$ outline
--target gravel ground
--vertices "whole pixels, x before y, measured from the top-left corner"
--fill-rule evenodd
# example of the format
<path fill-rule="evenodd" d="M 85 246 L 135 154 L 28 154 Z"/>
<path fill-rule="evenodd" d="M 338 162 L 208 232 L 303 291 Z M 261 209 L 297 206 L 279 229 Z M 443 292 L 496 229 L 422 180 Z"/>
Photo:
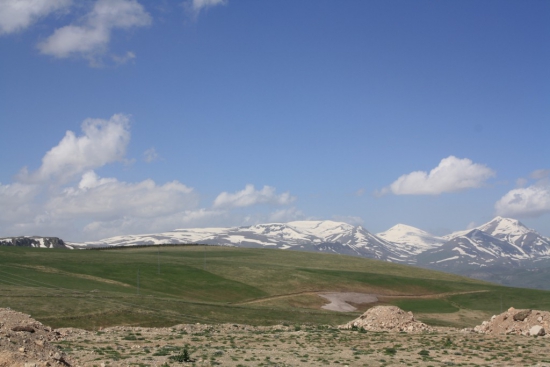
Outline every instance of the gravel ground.
<path fill-rule="evenodd" d="M 178 325 L 168 328 L 116 327 L 95 331 L 68 328 L 51 330 L 26 315 L 9 310 L 0 310 L 1 333 L 0 338 L 0 366 L 17 366 L 26 367 L 63 365 L 80 366 L 221 366 L 237 367 L 254 366 L 448 366 L 458 365 L 479 366 L 550 366 L 550 338 L 546 336 L 541 337 L 476 333 L 471 329 L 431 328 L 429 332 L 392 332 L 366 331 L 362 328 L 346 329 L 325 325 L 281 325 L 266 327 L 253 327 L 245 325 L 228 324 L 206 325 L 202 324 Z M 379 324 L 387 324 L 389 319 L 394 318 L 394 322 L 410 322 L 410 317 L 402 315 L 399 309 L 393 311 L 386 309 L 368 313 L 384 315 Z M 11 330 L 19 326 L 35 328 L 35 332 Z M 190 358 L 185 363 L 185 354 Z M 21 352 L 21 347 L 29 347 Z"/>

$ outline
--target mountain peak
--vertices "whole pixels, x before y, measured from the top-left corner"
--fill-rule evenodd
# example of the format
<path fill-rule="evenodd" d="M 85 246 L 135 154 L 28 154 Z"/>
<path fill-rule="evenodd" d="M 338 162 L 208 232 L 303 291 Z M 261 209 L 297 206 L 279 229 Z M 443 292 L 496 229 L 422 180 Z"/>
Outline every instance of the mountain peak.
<path fill-rule="evenodd" d="M 416 254 L 429 249 L 439 246 L 444 242 L 441 238 L 434 236 L 427 232 L 412 226 L 401 224 L 397 224 L 384 232 L 378 233 L 377 236 L 391 242 L 406 246 L 409 251 Z"/>
<path fill-rule="evenodd" d="M 522 235 L 528 233 L 533 233 L 535 230 L 530 229 L 516 219 L 497 216 L 492 220 L 476 228 L 494 236 L 505 234 L 512 235 Z"/>

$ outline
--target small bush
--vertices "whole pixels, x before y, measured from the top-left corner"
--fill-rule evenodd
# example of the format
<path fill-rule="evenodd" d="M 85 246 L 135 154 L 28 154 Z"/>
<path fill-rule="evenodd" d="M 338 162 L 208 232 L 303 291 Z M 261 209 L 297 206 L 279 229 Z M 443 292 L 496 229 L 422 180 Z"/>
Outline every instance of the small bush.
<path fill-rule="evenodd" d="M 189 362 L 193 361 L 191 360 L 189 352 L 187 348 L 184 348 L 183 352 L 181 354 L 173 356 L 168 357 L 171 361 L 180 362 Z"/>

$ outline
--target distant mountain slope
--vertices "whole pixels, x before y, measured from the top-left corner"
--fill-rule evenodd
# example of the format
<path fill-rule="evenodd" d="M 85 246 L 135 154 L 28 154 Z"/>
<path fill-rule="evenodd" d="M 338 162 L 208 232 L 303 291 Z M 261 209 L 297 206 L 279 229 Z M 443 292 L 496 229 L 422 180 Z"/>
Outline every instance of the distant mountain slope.
<path fill-rule="evenodd" d="M 474 229 L 463 235 L 458 236 L 448 241 L 440 247 L 423 252 L 417 256 L 417 265 L 431 265 L 440 268 L 454 268 L 466 265 L 474 265 L 478 267 L 485 267 L 497 263 L 501 264 L 506 263 L 511 265 L 519 261 L 531 258 L 522 249 L 505 241 L 500 240 L 478 229 Z"/>
<path fill-rule="evenodd" d="M 518 220 L 509 218 L 505 218 L 498 216 L 492 220 L 473 229 L 481 231 L 495 238 L 506 242 L 520 249 L 531 258 L 550 257 L 550 239 L 540 235 L 538 232 L 525 226 Z M 453 233 L 444 237 L 445 239 L 450 240 L 465 235 L 472 229 Z"/>

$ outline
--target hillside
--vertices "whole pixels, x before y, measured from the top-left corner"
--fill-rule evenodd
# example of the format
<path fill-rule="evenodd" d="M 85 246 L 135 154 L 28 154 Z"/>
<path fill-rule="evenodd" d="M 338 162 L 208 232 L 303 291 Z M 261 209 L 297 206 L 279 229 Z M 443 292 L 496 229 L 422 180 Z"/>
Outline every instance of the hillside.
<path fill-rule="evenodd" d="M 348 256 L 275 250 L 200 246 L 170 247 L 166 246 L 92 251 L 3 247 L 0 251 L 0 307 L 8 307 L 28 313 L 43 323 L 54 326 L 76 326 L 90 329 L 112 325 L 128 324 L 147 326 L 163 326 L 193 322 L 210 323 L 225 322 L 258 325 L 289 323 L 339 324 L 348 321 L 375 304 L 394 304 L 404 309 L 418 313 L 418 317 L 434 324 L 473 325 L 506 307 L 550 309 L 550 292 L 502 287 L 450 274 L 380 261 Z M 369 304 L 351 304 L 358 309 L 352 312 L 336 312 L 322 309 L 329 302 L 320 295 L 328 292 L 352 292 L 375 295 L 378 302 Z"/>

